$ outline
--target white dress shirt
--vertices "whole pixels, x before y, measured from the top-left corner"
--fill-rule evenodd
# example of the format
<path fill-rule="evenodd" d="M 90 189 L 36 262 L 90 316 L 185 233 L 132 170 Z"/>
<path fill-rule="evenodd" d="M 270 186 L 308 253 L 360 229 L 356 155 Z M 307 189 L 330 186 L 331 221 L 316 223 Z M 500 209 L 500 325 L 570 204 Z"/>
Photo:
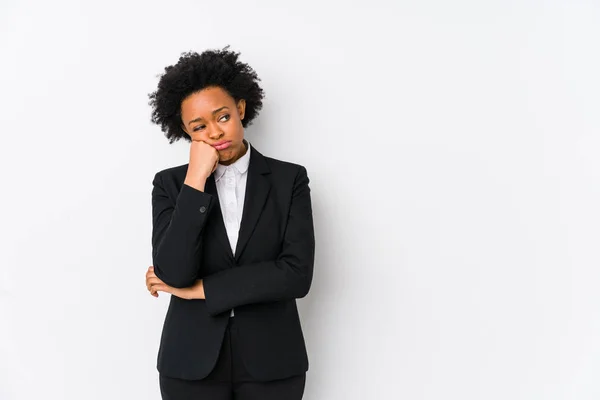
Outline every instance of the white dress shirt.
<path fill-rule="evenodd" d="M 217 191 L 220 205 L 228 238 L 233 254 L 235 254 L 244 203 L 247 178 L 250 156 L 250 143 L 244 140 L 247 145 L 247 151 L 243 156 L 230 165 L 227 166 L 218 164 L 214 174 Z M 232 308 L 230 316 L 234 316 L 234 311 Z"/>

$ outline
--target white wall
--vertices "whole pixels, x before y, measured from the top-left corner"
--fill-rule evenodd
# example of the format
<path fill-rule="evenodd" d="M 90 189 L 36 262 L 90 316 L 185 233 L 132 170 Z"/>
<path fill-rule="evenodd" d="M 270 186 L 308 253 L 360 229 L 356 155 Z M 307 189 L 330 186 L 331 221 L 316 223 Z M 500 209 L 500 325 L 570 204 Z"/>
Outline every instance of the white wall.
<path fill-rule="evenodd" d="M 182 51 L 231 46 L 259 72 L 267 96 L 262 114 L 246 135 L 262 153 L 306 165 L 311 181 L 318 243 L 314 284 L 308 297 L 299 301 L 311 363 L 305 399 L 515 400 L 598 399 L 600 364 L 600 252 L 600 134 L 600 3 L 592 0 L 536 1 L 368 1 L 360 5 L 339 1 L 288 2 L 212 1 L 3 1 L 0 7 L 1 244 L 0 279 L 0 400 L 159 399 L 155 359 L 168 296 L 151 297 L 144 286 L 144 274 L 151 261 L 151 179 L 157 170 L 187 162 L 188 148 L 184 142 L 171 146 L 149 119 L 148 93 L 153 91 L 164 66 L 174 63 Z"/>

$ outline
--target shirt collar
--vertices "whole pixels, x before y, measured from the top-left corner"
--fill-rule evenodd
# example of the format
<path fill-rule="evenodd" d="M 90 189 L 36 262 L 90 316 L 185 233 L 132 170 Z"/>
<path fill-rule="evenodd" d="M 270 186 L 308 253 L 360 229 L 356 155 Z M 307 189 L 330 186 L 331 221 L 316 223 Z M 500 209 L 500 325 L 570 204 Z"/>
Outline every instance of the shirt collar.
<path fill-rule="evenodd" d="M 250 153 L 251 149 L 250 143 L 246 139 L 242 140 L 247 144 L 247 149 L 246 153 L 232 164 L 225 166 L 227 165 L 218 164 L 215 173 L 215 181 L 217 181 L 223 176 L 227 169 L 232 168 L 242 174 L 246 172 L 249 166 Z"/>

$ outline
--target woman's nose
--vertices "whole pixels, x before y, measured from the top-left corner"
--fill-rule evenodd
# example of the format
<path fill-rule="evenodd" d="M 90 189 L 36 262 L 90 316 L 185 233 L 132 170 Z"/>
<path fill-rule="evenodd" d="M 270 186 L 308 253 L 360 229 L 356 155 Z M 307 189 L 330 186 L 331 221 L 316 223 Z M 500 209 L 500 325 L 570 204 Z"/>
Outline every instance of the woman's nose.
<path fill-rule="evenodd" d="M 225 133 L 217 129 L 212 129 L 209 135 L 209 136 L 211 139 L 216 140 L 220 139 L 224 134 Z"/>

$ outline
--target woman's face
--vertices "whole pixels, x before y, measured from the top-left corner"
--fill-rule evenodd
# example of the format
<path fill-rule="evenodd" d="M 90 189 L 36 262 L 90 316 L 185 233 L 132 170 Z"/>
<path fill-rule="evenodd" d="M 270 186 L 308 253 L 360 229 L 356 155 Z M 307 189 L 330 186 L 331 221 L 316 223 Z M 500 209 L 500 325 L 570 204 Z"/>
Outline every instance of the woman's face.
<path fill-rule="evenodd" d="M 181 104 L 181 117 L 184 131 L 195 141 L 203 141 L 219 151 L 219 164 L 229 165 L 244 155 L 247 150 L 243 143 L 244 135 L 244 129 L 241 122 L 244 117 L 245 105 L 245 100 L 241 99 L 237 103 L 226 91 L 219 87 L 208 87 L 185 98 Z"/>

